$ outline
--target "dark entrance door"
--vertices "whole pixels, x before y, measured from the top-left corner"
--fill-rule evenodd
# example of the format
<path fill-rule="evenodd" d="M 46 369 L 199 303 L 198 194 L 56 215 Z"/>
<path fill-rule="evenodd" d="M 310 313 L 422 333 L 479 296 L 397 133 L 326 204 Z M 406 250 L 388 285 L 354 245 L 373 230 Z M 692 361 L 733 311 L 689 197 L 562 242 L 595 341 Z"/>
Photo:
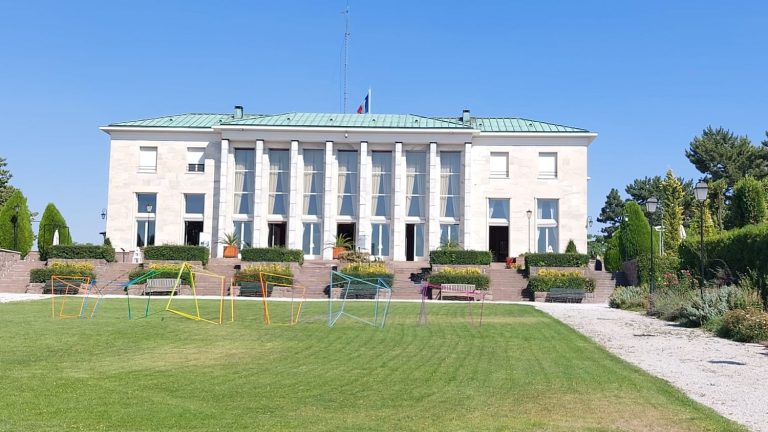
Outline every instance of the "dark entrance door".
<path fill-rule="evenodd" d="M 406 261 L 414 261 L 415 257 L 414 251 L 415 247 L 415 224 L 406 224 Z"/>
<path fill-rule="evenodd" d="M 489 249 L 493 255 L 493 260 L 496 262 L 505 262 L 506 258 L 508 255 L 508 246 L 509 226 L 489 226 Z"/>
<path fill-rule="evenodd" d="M 337 237 L 343 235 L 353 243 L 353 251 L 355 248 L 354 244 L 355 242 L 355 223 L 338 223 L 337 226 Z"/>
<path fill-rule="evenodd" d="M 199 245 L 200 238 L 200 234 L 203 230 L 203 221 L 185 221 L 185 245 L 192 245 L 196 246 Z"/>
<path fill-rule="evenodd" d="M 268 223 L 268 247 L 285 247 L 287 243 L 286 241 L 287 227 L 287 223 L 283 222 L 279 223 Z"/>

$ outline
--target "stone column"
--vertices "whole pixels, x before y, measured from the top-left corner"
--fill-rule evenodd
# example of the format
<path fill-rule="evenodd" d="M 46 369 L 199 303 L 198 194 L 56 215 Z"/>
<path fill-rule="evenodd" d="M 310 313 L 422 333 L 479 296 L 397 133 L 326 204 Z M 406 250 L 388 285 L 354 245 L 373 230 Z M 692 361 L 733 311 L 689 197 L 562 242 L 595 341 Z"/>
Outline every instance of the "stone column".
<path fill-rule="evenodd" d="M 298 140 L 292 140 L 290 146 L 290 163 L 289 167 L 290 171 L 289 192 L 288 225 L 287 242 L 287 247 L 291 249 L 302 249 L 302 238 L 301 215 L 302 211 L 299 207 L 303 200 L 300 199 L 301 191 L 302 187 L 299 186 L 299 177 L 303 171 L 298 151 Z"/>
<path fill-rule="evenodd" d="M 370 252 L 371 232 L 371 190 L 372 186 L 371 169 L 371 159 L 368 150 L 368 143 L 365 141 L 360 142 L 358 178 L 359 186 L 358 198 L 359 202 L 357 220 L 357 235 L 356 246 L 361 249 L 366 250 Z"/>
<path fill-rule="evenodd" d="M 228 170 L 229 164 L 229 156 L 230 148 L 228 139 L 222 139 L 221 142 L 219 160 L 219 194 L 218 211 L 217 232 L 212 233 L 212 243 L 216 244 L 216 249 L 215 257 L 223 257 L 223 245 L 219 239 L 223 238 L 226 232 L 231 230 L 230 226 L 232 223 L 231 219 L 232 209 L 229 204 L 228 198 L 230 193 L 228 186 L 229 182 Z"/>
<path fill-rule="evenodd" d="M 394 186 L 391 201 L 393 203 L 392 224 L 392 256 L 394 261 L 405 261 L 406 257 L 405 242 L 405 219 L 406 215 L 405 200 L 406 202 L 405 192 L 407 185 L 407 179 L 405 155 L 402 150 L 402 142 L 396 142 L 393 161 L 394 163 L 393 176 Z"/>
<path fill-rule="evenodd" d="M 472 189 L 471 163 L 472 153 L 472 144 L 468 141 L 464 147 L 462 168 L 463 182 L 463 211 L 461 217 L 461 222 L 463 229 L 463 233 L 462 244 L 465 249 L 474 249 L 471 235 L 472 229 L 472 205 L 471 195 Z"/>
<path fill-rule="evenodd" d="M 440 166 L 439 162 L 436 142 L 429 143 L 428 168 L 428 209 L 427 218 L 428 242 L 427 246 L 429 251 L 437 249 L 440 245 L 440 224 L 439 220 L 440 216 Z"/>
<path fill-rule="evenodd" d="M 269 170 L 263 170 L 264 140 L 257 140 L 255 149 L 254 172 L 255 182 L 254 189 L 253 208 L 254 216 L 252 221 L 253 225 L 253 237 L 250 243 L 255 247 L 265 247 L 267 239 L 266 231 L 267 229 L 266 212 L 265 205 L 267 201 L 264 198 L 263 193 L 266 188 L 264 186 L 268 181 Z"/>
<path fill-rule="evenodd" d="M 328 246 L 333 244 L 336 231 L 337 195 L 337 189 L 338 187 L 334 171 L 333 141 L 326 141 L 325 145 L 324 164 L 324 179 L 323 202 L 322 225 L 322 235 L 321 239 L 322 245 L 322 259 L 331 261 L 333 253 L 332 248 Z"/>

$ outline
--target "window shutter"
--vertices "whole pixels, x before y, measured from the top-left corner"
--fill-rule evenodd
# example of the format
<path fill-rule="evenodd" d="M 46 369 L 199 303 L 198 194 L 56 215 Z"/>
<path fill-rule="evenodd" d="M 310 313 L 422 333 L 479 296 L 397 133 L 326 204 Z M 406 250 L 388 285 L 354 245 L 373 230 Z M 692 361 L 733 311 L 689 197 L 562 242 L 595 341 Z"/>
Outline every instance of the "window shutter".
<path fill-rule="evenodd" d="M 157 167 L 157 147 L 140 147 L 139 172 L 155 172 Z"/>
<path fill-rule="evenodd" d="M 491 153 L 490 175 L 493 177 L 508 177 L 508 169 L 509 165 L 508 160 L 508 153 Z"/>
<path fill-rule="evenodd" d="M 539 153 L 539 178 L 557 178 L 557 153 Z"/>
<path fill-rule="evenodd" d="M 187 164 L 204 164 L 204 149 L 200 148 L 188 148 L 187 153 Z"/>

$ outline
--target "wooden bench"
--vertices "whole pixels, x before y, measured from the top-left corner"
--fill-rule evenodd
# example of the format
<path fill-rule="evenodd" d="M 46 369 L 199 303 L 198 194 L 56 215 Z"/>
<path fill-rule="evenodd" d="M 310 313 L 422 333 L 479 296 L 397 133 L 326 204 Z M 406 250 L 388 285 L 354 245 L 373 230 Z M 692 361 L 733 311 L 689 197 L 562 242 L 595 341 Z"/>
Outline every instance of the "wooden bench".
<path fill-rule="evenodd" d="M 378 291 L 379 287 L 375 285 L 362 283 L 350 283 L 348 287 L 345 288 L 346 292 L 346 299 L 375 299 Z"/>
<path fill-rule="evenodd" d="M 148 279 L 143 291 L 143 295 L 170 295 L 176 283 L 176 279 L 164 278 L 158 278 L 154 279 Z M 175 294 L 179 294 L 178 290 Z"/>
<path fill-rule="evenodd" d="M 48 280 L 43 287 L 43 294 L 66 295 L 75 295 L 79 293 L 80 283 L 68 283 L 58 280 L 52 282 Z"/>
<path fill-rule="evenodd" d="M 576 303 L 580 303 L 584 300 L 585 296 L 585 291 L 581 289 L 572 289 L 554 288 L 549 291 L 546 297 L 546 302 L 557 302 Z"/>
<path fill-rule="evenodd" d="M 436 299 L 441 300 L 445 299 L 445 297 L 458 298 L 466 300 L 475 300 L 477 291 L 475 285 L 469 284 L 441 284 Z"/>
<path fill-rule="evenodd" d="M 262 297 L 263 295 L 262 287 L 260 282 L 245 281 L 236 282 L 239 287 L 238 292 L 238 296 L 251 297 Z M 273 288 L 271 284 L 267 284 L 267 297 L 271 296 Z"/>

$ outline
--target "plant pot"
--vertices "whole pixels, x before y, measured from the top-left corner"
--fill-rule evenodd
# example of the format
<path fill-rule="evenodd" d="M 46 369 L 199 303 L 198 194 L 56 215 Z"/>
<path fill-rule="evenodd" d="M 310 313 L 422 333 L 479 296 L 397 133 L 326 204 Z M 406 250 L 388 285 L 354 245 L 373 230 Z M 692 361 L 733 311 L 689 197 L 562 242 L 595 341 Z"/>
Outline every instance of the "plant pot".
<path fill-rule="evenodd" d="M 239 251 L 237 246 L 225 246 L 223 250 L 223 254 L 224 258 L 235 258 L 239 255 L 238 254 Z"/>
<path fill-rule="evenodd" d="M 337 246 L 333 248 L 333 259 L 338 259 L 339 256 L 343 253 L 347 251 L 347 250 L 345 247 Z"/>
<path fill-rule="evenodd" d="M 545 302 L 548 294 L 548 292 L 535 292 L 534 295 L 534 301 L 537 302 Z"/>

